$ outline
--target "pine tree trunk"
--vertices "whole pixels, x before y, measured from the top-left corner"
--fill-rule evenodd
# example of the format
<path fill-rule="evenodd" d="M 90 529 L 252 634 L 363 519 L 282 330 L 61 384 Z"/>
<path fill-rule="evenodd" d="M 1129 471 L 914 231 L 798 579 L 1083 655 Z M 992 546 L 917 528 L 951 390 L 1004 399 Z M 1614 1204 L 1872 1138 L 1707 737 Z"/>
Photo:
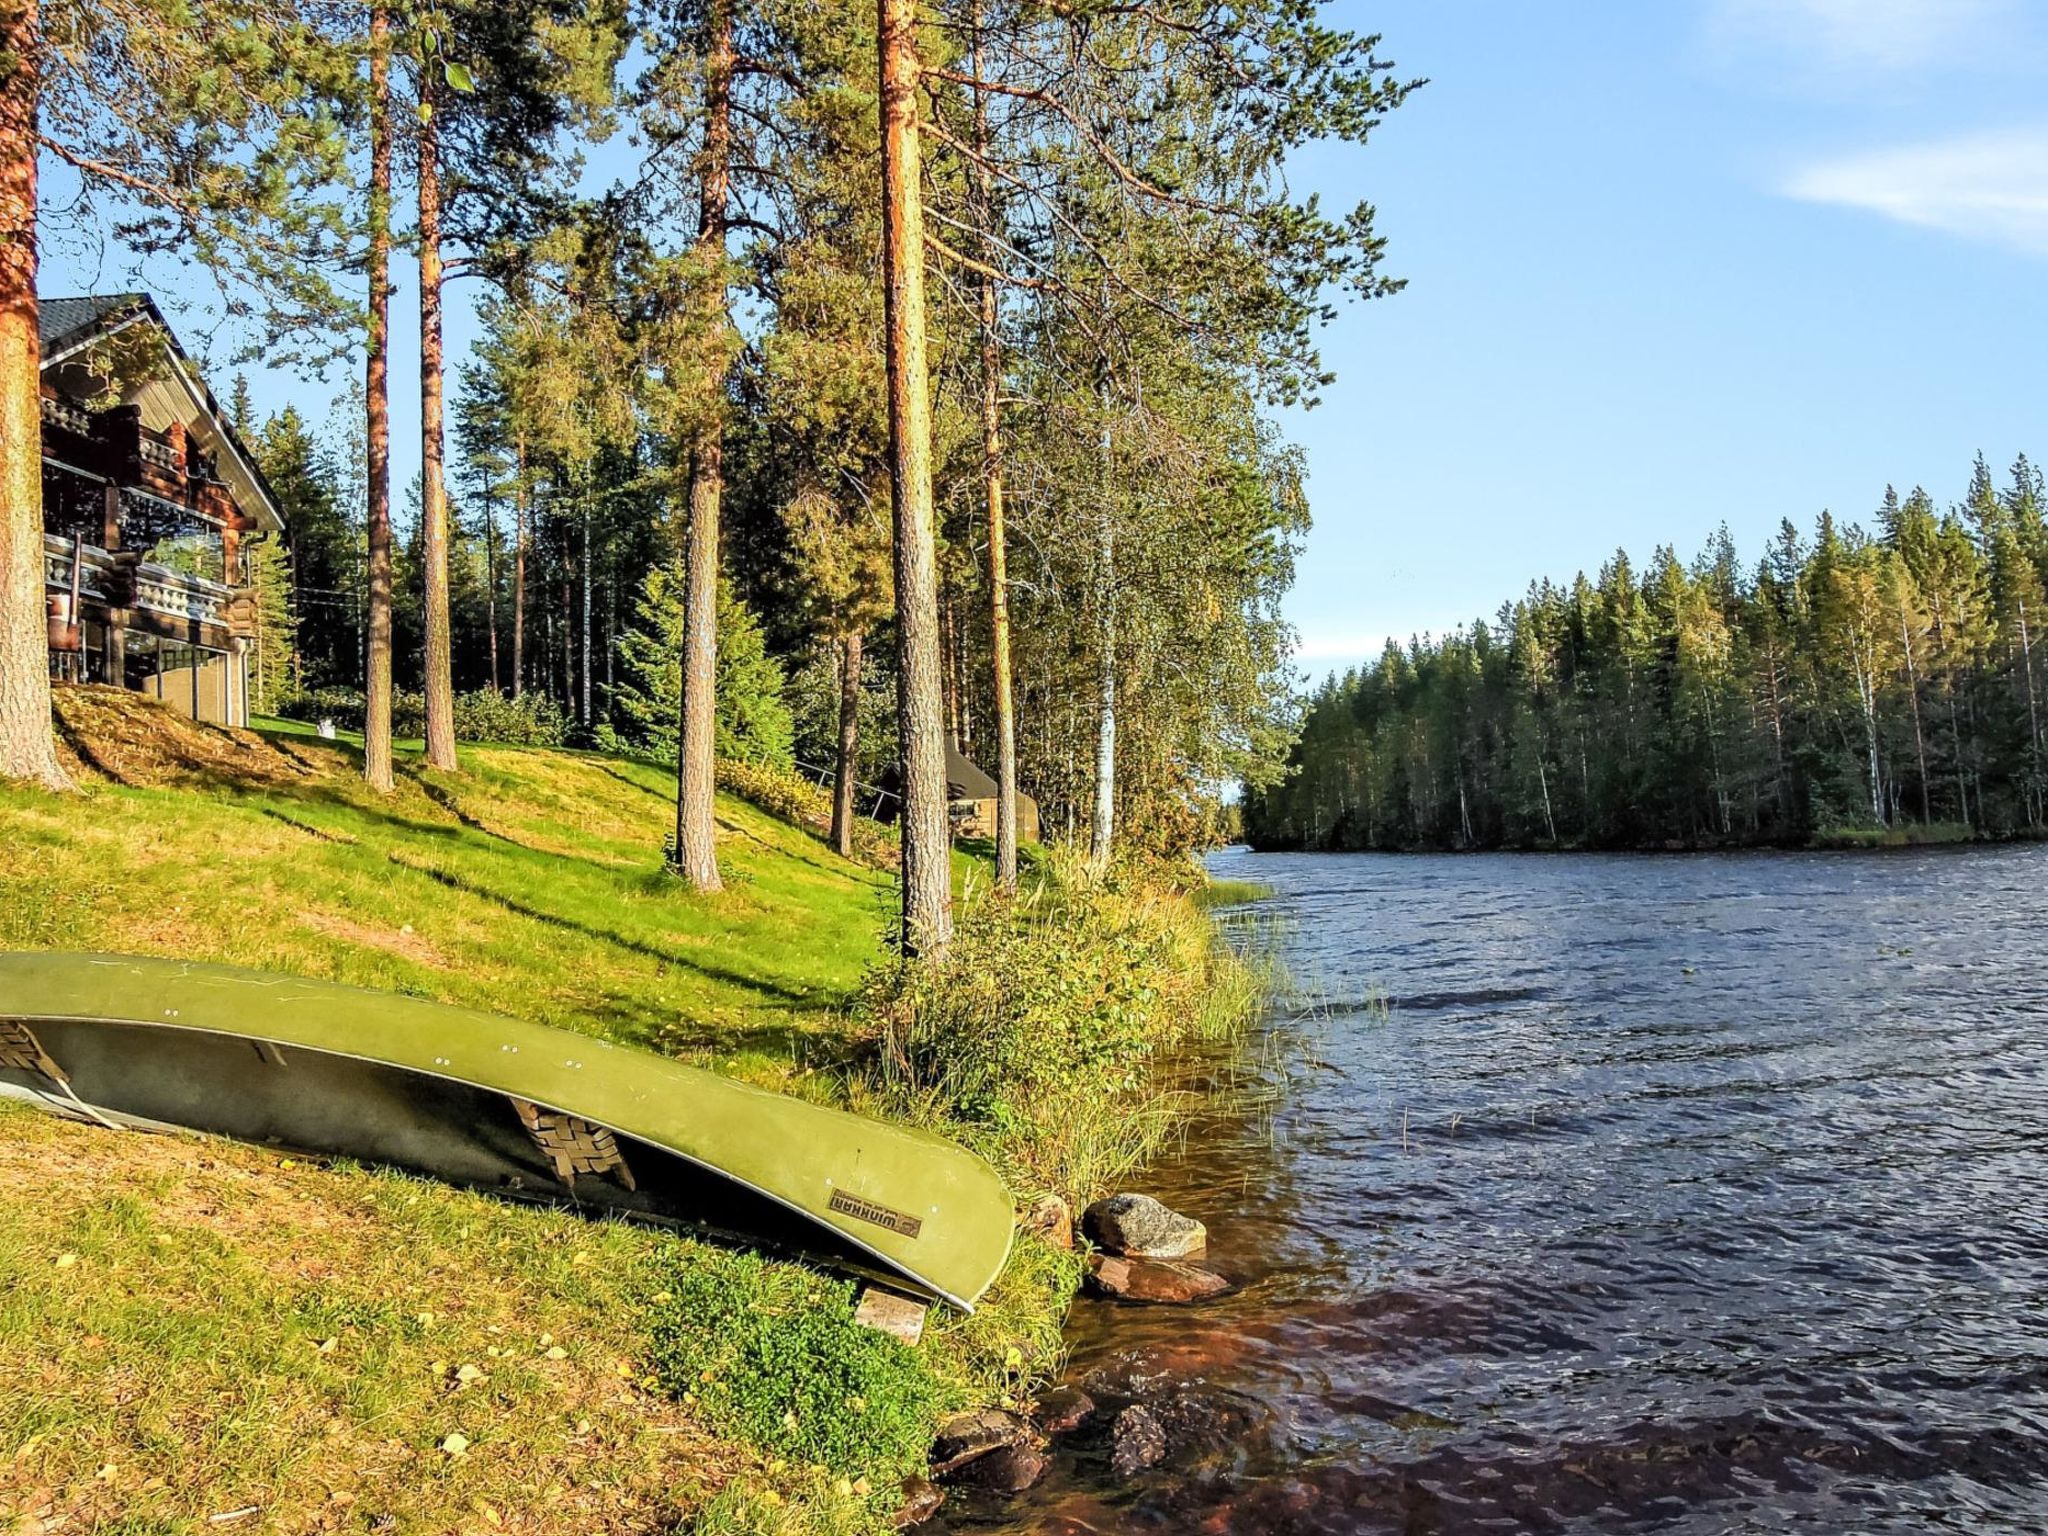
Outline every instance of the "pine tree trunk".
<path fill-rule="evenodd" d="M 995 714 L 997 787 L 996 888 L 1001 894 L 1014 894 L 1018 879 L 1018 800 L 1016 730 L 1010 642 L 1003 465 L 1000 426 L 1001 355 L 997 325 L 997 296 L 994 278 L 983 276 L 981 288 L 981 406 L 990 614 L 992 693 Z"/>
<path fill-rule="evenodd" d="M 586 482 L 581 521 L 581 569 L 580 686 L 578 712 L 578 722 L 587 736 L 593 724 L 592 598 L 593 586 L 591 562 L 591 533 L 589 503 L 590 487 Z"/>
<path fill-rule="evenodd" d="M 1094 796 L 1090 845 L 1090 864 L 1098 873 L 1107 869 L 1114 851 L 1117 731 L 1117 678 L 1116 663 L 1117 629 L 1113 525 L 1105 507 L 1100 516 L 1098 535 L 1098 603 L 1099 627 L 1098 706 Z"/>
<path fill-rule="evenodd" d="M 723 888 L 715 850 L 716 620 L 722 491 L 723 413 L 720 409 L 700 428 L 691 453 L 688 522 L 685 538 L 685 603 L 678 751 L 676 842 L 677 872 L 695 889 L 711 893 Z M 711 0 L 705 68 L 706 118 L 701 163 L 698 255 L 710 267 L 725 262 L 730 187 L 731 82 L 735 63 L 730 0 Z M 718 291 L 713 326 L 729 325 L 722 287 Z"/>
<path fill-rule="evenodd" d="M 0 543 L 0 778 L 28 781 L 57 791 L 71 785 L 55 754 L 44 572 L 40 441 L 40 353 L 37 294 L 37 158 L 35 133 L 39 87 L 39 15 L 36 0 L 18 0 L 0 11 L 0 60 L 12 65 L 0 83 L 0 522 L 4 522 L 4 543 Z"/>
<path fill-rule="evenodd" d="M 1014 894 L 1018 880 L 1018 801 L 1015 712 L 1007 586 L 1006 518 L 1001 430 L 1002 365 L 998 284 L 992 271 L 981 275 L 979 292 L 980 394 L 983 481 L 988 552 L 992 701 L 995 716 L 997 803 L 996 850 L 996 890 L 1003 895 Z M 990 174 L 984 166 L 976 168 L 973 181 L 974 214 L 983 238 L 982 260 L 991 268 L 996 267 L 995 213 Z M 987 92 L 975 92 L 974 147 L 985 160 L 989 143 Z M 981 73 L 981 10 L 976 5 L 971 69 L 978 79 Z"/>
<path fill-rule="evenodd" d="M 525 592 L 528 530 L 525 439 L 523 433 L 515 439 L 515 539 L 512 604 L 512 697 L 516 700 L 522 696 L 525 675 L 524 656 L 526 596 Z"/>
<path fill-rule="evenodd" d="M 486 608 L 490 686 L 493 693 L 502 694 L 498 636 L 496 620 L 497 545 L 495 535 L 495 511 L 488 511 L 484 523 L 486 550 Z"/>
<path fill-rule="evenodd" d="M 389 345 L 392 139 L 389 79 L 389 15 L 384 3 L 375 3 L 370 14 L 371 78 L 371 166 L 369 251 L 369 313 L 365 373 L 367 583 L 368 587 L 365 673 L 364 775 L 373 789 L 389 793 L 395 786 L 392 740 L 393 674 L 393 541 L 390 502 Z"/>
<path fill-rule="evenodd" d="M 931 426 L 925 328 L 924 243 L 917 91 L 920 79 L 914 0 L 878 0 L 878 21 L 887 370 L 899 669 L 899 726 L 902 766 L 902 944 L 908 955 L 936 956 L 946 949 L 952 937 L 950 846 L 939 655 Z"/>
<path fill-rule="evenodd" d="M 841 646 L 839 725 L 831 831 L 832 847 L 843 857 L 852 858 L 859 737 L 859 720 L 863 635 L 857 630 L 845 636 Z"/>
<path fill-rule="evenodd" d="M 441 196 L 437 124 L 432 115 L 436 94 L 430 64 L 422 66 L 420 95 L 428 116 L 419 126 L 418 167 L 421 428 L 422 432 L 422 554 L 424 597 L 424 644 L 425 756 L 430 767 L 450 772 L 457 766 L 453 721 L 452 652 L 448 558 L 449 530 L 444 465 L 444 430 L 442 308 L 443 273 L 440 234 Z"/>

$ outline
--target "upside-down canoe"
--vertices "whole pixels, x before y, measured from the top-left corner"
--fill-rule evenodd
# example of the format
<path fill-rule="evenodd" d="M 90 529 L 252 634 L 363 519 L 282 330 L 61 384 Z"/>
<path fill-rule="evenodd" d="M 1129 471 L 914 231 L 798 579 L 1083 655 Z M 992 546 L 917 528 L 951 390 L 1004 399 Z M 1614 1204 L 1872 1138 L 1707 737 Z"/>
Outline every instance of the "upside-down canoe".
<path fill-rule="evenodd" d="M 947 1140 L 779 1095 L 637 1050 L 540 1025 L 386 993 L 213 965 L 111 955 L 0 953 L 0 1091 L 82 1118 L 140 1128 L 180 1128 L 416 1170 L 464 1186 L 736 1236 L 879 1278 L 893 1286 L 969 1311 L 1005 1262 L 1013 1229 L 1011 1196 L 987 1163 Z"/>

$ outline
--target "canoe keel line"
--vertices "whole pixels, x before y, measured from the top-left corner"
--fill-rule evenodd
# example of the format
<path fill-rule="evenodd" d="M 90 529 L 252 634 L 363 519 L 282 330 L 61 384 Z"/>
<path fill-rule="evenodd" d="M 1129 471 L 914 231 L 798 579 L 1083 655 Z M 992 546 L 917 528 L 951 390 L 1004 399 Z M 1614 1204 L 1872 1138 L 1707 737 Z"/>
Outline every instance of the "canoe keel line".
<path fill-rule="evenodd" d="M 264 1145 L 391 1165 L 511 1197 L 726 1235 L 878 1278 L 892 1287 L 970 1310 L 1006 1260 L 1012 1229 L 1011 1197 L 986 1162 L 938 1137 L 774 1094 L 647 1053 L 538 1025 L 399 996 L 218 966 L 105 955 L 0 953 L 0 1092 L 101 1124 L 208 1132 Z"/>

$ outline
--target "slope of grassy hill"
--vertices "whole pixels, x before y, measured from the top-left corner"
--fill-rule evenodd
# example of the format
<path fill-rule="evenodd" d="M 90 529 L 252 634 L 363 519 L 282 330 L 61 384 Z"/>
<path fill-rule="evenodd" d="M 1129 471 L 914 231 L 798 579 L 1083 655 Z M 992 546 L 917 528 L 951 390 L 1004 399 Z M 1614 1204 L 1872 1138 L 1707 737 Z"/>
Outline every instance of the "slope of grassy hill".
<path fill-rule="evenodd" d="M 883 1527 L 940 1411 L 1014 1391 L 1057 1356 L 1057 1313 L 1075 1280 L 1072 1259 L 1028 1241 L 974 1319 L 936 1317 L 916 1352 L 852 1323 L 853 1287 L 834 1278 L 639 1229 L 521 1208 L 390 1173 L 306 1163 L 217 1141 L 114 1133 L 0 1107 L 0 1532 L 875 1530 Z M 660 768 L 596 755 L 465 746 L 459 775 L 437 775 L 402 757 L 399 792 L 382 799 L 361 786 L 352 747 L 292 731 L 226 732 L 182 722 L 146 700 L 104 689 L 61 689 L 62 739 L 86 787 L 70 797 L 0 786 L 0 946 L 149 952 L 263 967 L 467 1004 L 653 1048 L 796 1093 L 837 1098 L 850 1045 L 845 1009 L 880 949 L 894 895 L 888 873 L 836 857 L 817 831 L 724 795 L 717 810 L 727 893 L 699 898 L 660 869 L 671 792 Z M 677 1380 L 677 1340 L 747 1340 L 750 1318 L 803 1344 L 703 1366 L 704 1382 Z M 720 1395 L 720 1372 L 744 1377 L 747 1393 Z"/>

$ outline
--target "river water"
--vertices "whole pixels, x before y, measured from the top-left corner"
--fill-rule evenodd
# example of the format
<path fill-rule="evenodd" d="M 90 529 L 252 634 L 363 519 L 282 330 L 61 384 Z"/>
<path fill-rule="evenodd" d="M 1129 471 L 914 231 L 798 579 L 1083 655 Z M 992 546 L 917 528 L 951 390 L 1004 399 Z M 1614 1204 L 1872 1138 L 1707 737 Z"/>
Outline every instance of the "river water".
<path fill-rule="evenodd" d="M 1218 855 L 1214 871 L 1275 887 L 1255 918 L 1317 1008 L 1307 1021 L 1281 1021 L 1255 1075 L 1265 1107 L 1216 1113 L 1144 1185 L 1211 1226 L 1210 1260 L 1241 1288 L 1196 1309 L 1078 1304 L 1070 1378 L 1105 1398 L 1175 1399 L 1182 1433 L 1167 1461 L 1128 1480 L 1112 1474 L 1101 1424 L 1061 1441 L 1053 1474 L 996 1522 L 1010 1532 L 2048 1532 L 2048 848 L 2010 850 L 1707 857 Z"/>

